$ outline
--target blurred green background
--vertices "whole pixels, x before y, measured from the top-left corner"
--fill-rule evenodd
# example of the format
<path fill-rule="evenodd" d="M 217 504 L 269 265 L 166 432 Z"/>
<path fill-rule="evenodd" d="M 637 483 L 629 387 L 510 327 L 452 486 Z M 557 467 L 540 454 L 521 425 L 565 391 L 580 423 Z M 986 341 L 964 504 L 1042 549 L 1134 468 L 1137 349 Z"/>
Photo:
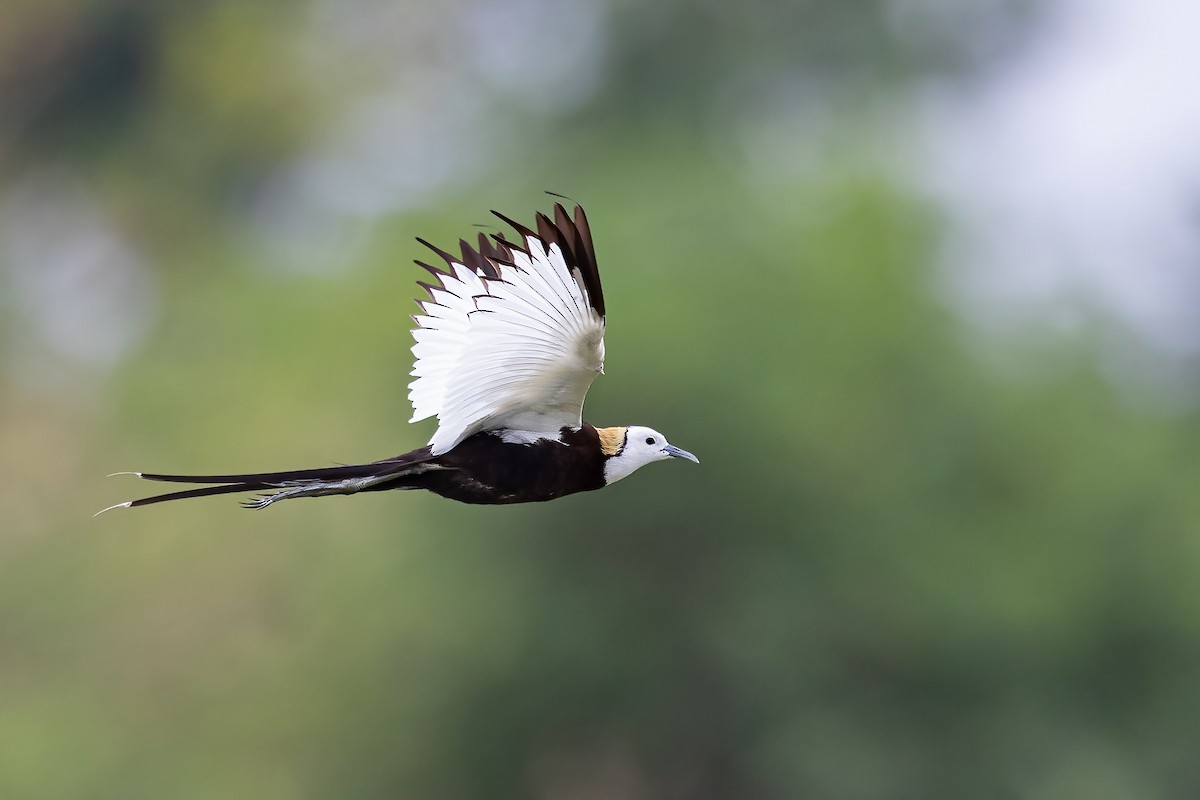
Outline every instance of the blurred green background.
<path fill-rule="evenodd" d="M 954 270 L 971 260 L 929 149 L 929 98 L 984 93 L 1044 35 L 1071 22 L 1066 2 L 759 0 L 754 3 L 500 0 L 137 3 L 108 0 L 8 0 L 0 14 L 0 790 L 2 798 L 1167 798 L 1200 794 L 1200 416 L 1194 402 L 1195 349 L 1160 347 L 1104 303 L 997 305 L 1008 277 L 1043 262 L 1014 257 L 972 294 Z M 565 192 L 589 209 L 609 305 L 608 372 L 590 392 L 586 418 L 597 424 L 651 424 L 703 462 L 656 465 L 607 490 L 524 507 L 479 508 L 403 492 L 298 501 L 251 514 L 227 497 L 91 516 L 97 509 L 156 490 L 115 470 L 197 472 L 281 469 L 384 458 L 424 444 L 433 427 L 406 423 L 418 235 L 448 247 L 497 209 L 523 222 L 552 203 L 542 190 Z M 1158 262 L 1134 230 L 1129 286 Z M 1007 171 L 1035 180 L 1055 159 Z M 966 147 L 970 164 L 997 156 Z"/>

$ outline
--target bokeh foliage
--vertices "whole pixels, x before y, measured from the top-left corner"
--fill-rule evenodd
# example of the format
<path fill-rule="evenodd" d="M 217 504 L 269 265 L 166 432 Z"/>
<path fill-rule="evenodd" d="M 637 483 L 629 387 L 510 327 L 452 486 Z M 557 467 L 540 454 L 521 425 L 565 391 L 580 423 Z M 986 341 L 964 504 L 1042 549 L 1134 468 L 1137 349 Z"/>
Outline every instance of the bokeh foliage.
<path fill-rule="evenodd" d="M 608 53 L 602 85 L 563 110 L 526 106 L 497 87 L 495 125 L 511 134 L 496 161 L 369 221 L 351 220 L 355 250 L 296 270 L 260 239 L 260 195 L 388 73 L 379 62 L 452 64 L 458 25 L 486 3 L 408 4 L 391 31 L 416 54 L 346 47 L 323 53 L 321 25 L 342 25 L 371 44 L 372 3 L 117 5 L 14 2 L 1 52 L 3 178 L 12 186 L 41 170 L 68 170 L 148 263 L 160 310 L 138 347 L 106 367 L 63 363 L 34 379 L 18 357 L 30 311 L 6 299 L 0 429 L 4 522 L 0 542 L 0 797 L 550 797 L 694 798 L 1181 797 L 1200 791 L 1192 750 L 1200 734 L 1199 429 L 1194 411 L 1165 413 L 1116 390 L 1094 372 L 1089 341 L 1030 341 L 1002 357 L 938 299 L 935 215 L 883 169 L 863 114 L 839 111 L 803 171 L 749 177 L 729 126 L 736 103 L 709 101 L 714 81 L 735 94 L 761 77 L 804 73 L 832 98 L 889 98 L 913 70 L 968 69 L 951 49 L 905 47 L 889 33 L 882 4 L 821 2 L 603 7 Z M 529 507 L 473 508 L 401 492 L 297 502 L 250 514 L 226 499 L 89 516 L 148 487 L 104 473 L 127 468 L 197 471 L 285 468 L 380 458 L 421 445 L 431 429 L 407 426 L 408 334 L 420 235 L 448 245 L 494 206 L 521 220 L 550 203 L 542 187 L 568 192 L 589 207 L 609 301 L 608 371 L 589 396 L 588 418 L 600 424 L 650 423 L 703 461 L 655 466 L 608 490 Z M 513 6 L 513 25 L 540 4 Z"/>

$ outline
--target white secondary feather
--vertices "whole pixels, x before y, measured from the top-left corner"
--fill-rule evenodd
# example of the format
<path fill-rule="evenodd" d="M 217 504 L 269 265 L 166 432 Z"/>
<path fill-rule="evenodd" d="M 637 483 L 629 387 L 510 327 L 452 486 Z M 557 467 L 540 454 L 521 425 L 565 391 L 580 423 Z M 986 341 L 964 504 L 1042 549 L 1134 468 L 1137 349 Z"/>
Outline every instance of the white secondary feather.
<path fill-rule="evenodd" d="M 443 288 L 434 288 L 416 321 L 413 376 L 409 396 L 414 409 L 413 422 L 436 416 L 440 424 L 430 443 L 434 454 L 444 453 L 475 432 L 496 429 L 510 429 L 555 437 L 562 427 L 582 425 L 582 407 L 588 387 L 603 368 L 604 318 L 592 307 L 583 284 L 574 278 L 557 243 L 546 246 L 532 235 L 524 240 L 528 253 L 513 249 L 513 265 L 499 264 L 500 280 L 484 278 L 461 262 L 451 261 L 449 274 L 441 277 Z"/>

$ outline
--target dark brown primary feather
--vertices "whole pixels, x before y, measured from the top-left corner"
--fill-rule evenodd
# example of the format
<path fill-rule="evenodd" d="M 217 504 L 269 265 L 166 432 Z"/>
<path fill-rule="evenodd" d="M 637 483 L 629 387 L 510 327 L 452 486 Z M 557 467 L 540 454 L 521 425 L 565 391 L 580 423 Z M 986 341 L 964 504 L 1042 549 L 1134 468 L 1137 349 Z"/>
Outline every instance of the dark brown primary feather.
<path fill-rule="evenodd" d="M 540 242 L 546 250 L 553 244 L 558 246 L 569 269 L 582 284 L 594 309 L 603 317 L 606 313 L 601 282 L 589 225 L 583 207 L 576 204 L 573 218 L 560 203 L 555 205 L 553 219 L 540 211 L 536 216 L 536 231 L 496 211 L 491 212 L 511 227 L 517 234 L 519 242 L 510 241 L 499 234 L 492 236 L 490 242 L 486 235 L 480 234 L 478 244 L 474 247 L 464 240 L 459 241 L 461 256 L 455 256 L 420 237 L 416 240 L 437 254 L 449 266 L 460 262 L 477 274 L 492 280 L 503 278 L 501 267 L 513 265 L 513 250 L 526 252 L 526 240 L 531 237 Z M 445 271 L 418 260 L 417 264 L 431 273 L 441 286 L 441 276 L 447 275 Z M 420 283 L 426 290 L 430 290 L 430 284 Z"/>
<path fill-rule="evenodd" d="M 556 242 L 564 253 L 568 267 L 578 271 L 591 300 L 593 306 L 601 316 L 605 316 L 605 308 L 599 274 L 589 227 L 582 206 L 576 205 L 574 219 L 569 216 L 563 204 L 555 204 L 555 218 L 552 224 L 544 214 L 539 214 L 539 230 L 542 230 L 541 221 L 545 220 L 549 224 L 544 236 L 546 242 Z"/>
<path fill-rule="evenodd" d="M 536 231 L 529 228 L 496 211 L 491 212 L 516 231 L 521 243 L 511 242 L 500 236 L 492 237 L 501 249 L 509 250 L 503 263 L 511 263 L 511 250 L 525 250 L 524 242 L 529 236 L 541 242 L 547 250 L 552 243 L 558 245 L 568 268 L 583 285 L 591 305 L 602 318 L 606 314 L 601 282 L 589 226 L 582 206 L 576 205 L 573 219 L 561 204 L 555 204 L 554 219 L 540 212 L 536 216 Z"/>

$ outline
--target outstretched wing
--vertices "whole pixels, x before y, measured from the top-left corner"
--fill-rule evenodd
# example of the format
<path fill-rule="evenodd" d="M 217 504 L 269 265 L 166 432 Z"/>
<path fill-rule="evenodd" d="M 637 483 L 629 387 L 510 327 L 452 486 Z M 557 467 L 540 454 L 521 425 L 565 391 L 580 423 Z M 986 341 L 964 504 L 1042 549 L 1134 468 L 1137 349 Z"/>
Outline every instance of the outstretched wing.
<path fill-rule="evenodd" d="M 445 259 L 446 271 L 416 262 L 433 274 L 436 284 L 421 283 L 431 298 L 418 302 L 423 313 L 416 316 L 413 377 L 409 397 L 414 409 L 412 423 L 435 415 L 440 423 L 430 443 L 434 455 L 446 452 L 473 433 L 500 428 L 556 435 L 562 427 L 582 425 L 582 408 L 587 389 L 603 368 L 604 303 L 589 227 L 583 209 L 576 205 L 573 217 L 558 203 L 553 217 L 538 213 L 535 231 L 493 212 L 516 230 L 518 242 L 480 234 L 477 249 L 463 241 L 459 258 L 420 240 Z"/>

